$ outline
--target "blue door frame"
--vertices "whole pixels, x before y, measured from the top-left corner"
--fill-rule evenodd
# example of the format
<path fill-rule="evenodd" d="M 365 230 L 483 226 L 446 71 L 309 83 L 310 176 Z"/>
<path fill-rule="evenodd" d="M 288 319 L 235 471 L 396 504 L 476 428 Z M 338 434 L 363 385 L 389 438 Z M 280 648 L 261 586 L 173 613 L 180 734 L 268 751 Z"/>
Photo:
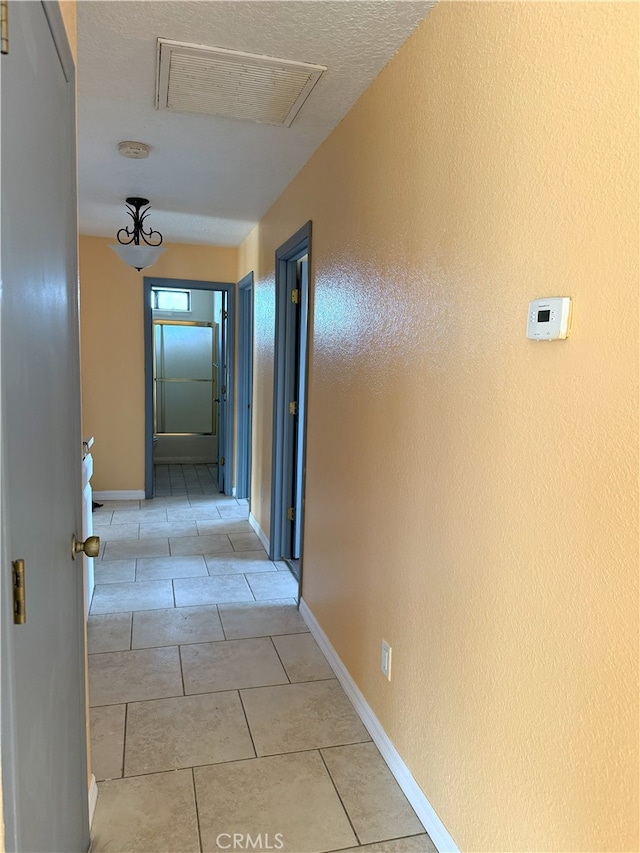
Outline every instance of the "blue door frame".
<path fill-rule="evenodd" d="M 218 457 L 224 457 L 228 468 L 224 478 L 224 494 L 232 495 L 233 426 L 234 416 L 234 358 L 235 336 L 235 283 L 147 277 L 145 275 L 143 286 L 143 300 L 145 363 L 145 495 L 147 499 L 153 498 L 154 486 L 153 445 L 153 330 L 151 300 L 151 288 L 156 287 L 217 291 L 225 293 L 227 297 L 227 363 L 222 366 L 227 389 L 222 442 L 218 448 Z"/>
<path fill-rule="evenodd" d="M 275 345 L 271 510 L 270 537 L 270 560 L 298 558 L 301 554 L 304 504 L 304 479 L 308 320 L 310 313 L 308 272 L 311 255 L 311 222 L 308 222 L 276 251 L 275 268 L 276 290 Z M 297 408 L 290 409 L 290 403 L 297 403 Z M 299 263 L 306 255 L 307 263 Z"/>
<path fill-rule="evenodd" d="M 237 396 L 238 416 L 237 421 L 236 498 L 250 498 L 251 486 L 252 424 L 253 351 L 253 290 L 254 276 L 252 271 L 238 283 L 238 377 Z"/>

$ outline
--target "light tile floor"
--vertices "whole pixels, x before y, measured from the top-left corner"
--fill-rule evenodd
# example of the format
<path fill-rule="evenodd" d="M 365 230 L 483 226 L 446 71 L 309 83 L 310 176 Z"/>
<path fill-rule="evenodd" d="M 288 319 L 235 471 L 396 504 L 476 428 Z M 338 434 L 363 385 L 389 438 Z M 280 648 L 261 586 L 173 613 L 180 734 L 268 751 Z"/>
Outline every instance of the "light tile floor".
<path fill-rule="evenodd" d="M 259 849 L 307 853 L 338 850 L 407 853 L 436 850 L 387 768 L 296 609 L 297 584 L 285 565 L 270 562 L 247 520 L 248 506 L 215 492 L 215 479 L 209 466 L 170 466 L 157 483 L 165 493 L 151 501 L 107 502 L 94 513 L 95 532 L 102 540 L 101 558 L 95 561 L 96 587 L 89 619 L 89 666 L 92 766 L 100 788 L 92 830 L 93 853 L 156 853 Z"/>

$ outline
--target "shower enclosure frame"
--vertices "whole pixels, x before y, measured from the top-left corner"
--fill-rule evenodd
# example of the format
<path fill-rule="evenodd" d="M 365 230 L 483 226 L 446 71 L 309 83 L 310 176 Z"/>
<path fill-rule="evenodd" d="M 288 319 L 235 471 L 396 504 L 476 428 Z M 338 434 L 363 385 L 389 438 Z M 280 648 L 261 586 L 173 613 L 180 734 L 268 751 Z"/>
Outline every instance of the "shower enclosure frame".
<path fill-rule="evenodd" d="M 224 403 L 223 422 L 218 439 L 218 460 L 223 457 L 229 470 L 225 470 L 223 494 L 231 496 L 233 492 L 234 431 L 235 401 L 235 361 L 236 283 L 149 277 L 145 276 L 143 282 L 143 309 L 145 358 L 145 498 L 153 498 L 154 490 L 153 435 L 154 425 L 153 387 L 154 383 L 153 368 L 154 341 L 153 336 L 153 318 L 151 304 L 151 291 L 153 287 L 164 288 L 215 291 L 226 293 L 227 300 L 226 335 L 226 363 L 224 372 L 226 376 L 226 393 Z M 220 353 L 221 362 L 225 354 Z M 220 386 L 224 381 L 220 377 Z"/>

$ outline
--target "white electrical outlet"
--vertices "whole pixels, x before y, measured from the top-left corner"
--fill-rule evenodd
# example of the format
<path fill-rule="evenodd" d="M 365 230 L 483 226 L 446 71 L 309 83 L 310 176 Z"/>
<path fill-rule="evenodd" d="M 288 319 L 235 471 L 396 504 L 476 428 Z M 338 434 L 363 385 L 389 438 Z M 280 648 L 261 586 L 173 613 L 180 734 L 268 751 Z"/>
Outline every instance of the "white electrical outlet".
<path fill-rule="evenodd" d="M 391 661 L 392 649 L 390 645 L 386 640 L 382 640 L 381 657 L 381 670 L 389 682 L 391 679 Z"/>

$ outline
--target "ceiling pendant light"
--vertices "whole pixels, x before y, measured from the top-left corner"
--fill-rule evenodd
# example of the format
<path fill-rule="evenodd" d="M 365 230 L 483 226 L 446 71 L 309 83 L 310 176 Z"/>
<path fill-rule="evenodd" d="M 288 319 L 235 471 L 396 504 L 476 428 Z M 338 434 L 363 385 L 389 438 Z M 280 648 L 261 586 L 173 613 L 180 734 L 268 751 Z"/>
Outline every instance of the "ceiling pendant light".
<path fill-rule="evenodd" d="M 127 212 L 134 222 L 132 228 L 120 228 L 116 235 L 119 244 L 108 244 L 125 263 L 139 271 L 150 266 L 157 260 L 164 250 L 161 246 L 164 237 L 159 231 L 144 228 L 144 223 L 150 211 L 148 199 L 137 197 L 130 197 L 126 198 Z"/>

